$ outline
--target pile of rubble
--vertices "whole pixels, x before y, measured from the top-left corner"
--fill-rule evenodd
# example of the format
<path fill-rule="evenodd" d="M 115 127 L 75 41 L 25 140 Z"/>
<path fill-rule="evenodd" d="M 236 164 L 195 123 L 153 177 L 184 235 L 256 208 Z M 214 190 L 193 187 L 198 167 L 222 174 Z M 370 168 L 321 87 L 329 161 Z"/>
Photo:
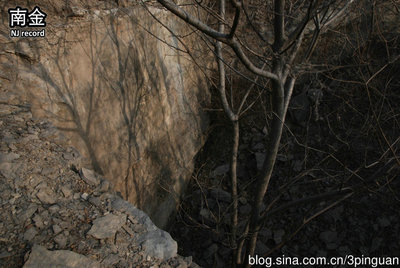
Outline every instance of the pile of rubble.
<path fill-rule="evenodd" d="M 121 198 L 112 191 L 109 181 L 91 170 L 80 167 L 81 159 L 77 150 L 71 147 L 67 148 L 57 130 L 48 122 L 32 117 L 29 105 L 19 102 L 15 95 L 8 92 L 0 92 L 0 182 L 0 267 L 152 267 L 197 267 L 190 257 L 186 258 L 177 255 L 177 244 L 168 233 L 156 227 L 146 214 Z"/>

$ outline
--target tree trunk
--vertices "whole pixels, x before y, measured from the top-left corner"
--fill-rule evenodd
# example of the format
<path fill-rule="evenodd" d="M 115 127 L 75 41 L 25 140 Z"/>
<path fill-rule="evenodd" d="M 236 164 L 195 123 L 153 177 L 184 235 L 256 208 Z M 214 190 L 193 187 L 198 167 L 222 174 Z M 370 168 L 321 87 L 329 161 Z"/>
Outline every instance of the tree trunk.
<path fill-rule="evenodd" d="M 232 143 L 231 168 L 230 166 L 231 176 L 231 193 L 232 197 L 231 232 L 231 239 L 232 239 L 231 243 L 233 250 L 232 267 L 236 267 L 237 251 L 237 237 L 238 215 L 238 204 L 237 181 L 237 161 L 239 142 L 239 121 L 232 121 L 233 124 Z"/>
<path fill-rule="evenodd" d="M 284 85 L 284 81 L 273 81 L 272 85 L 273 87 L 272 91 L 273 103 L 273 114 L 272 125 L 269 137 L 269 144 L 268 148 L 261 172 L 259 174 L 258 182 L 256 183 L 255 196 L 252 213 L 251 215 L 249 232 L 250 238 L 247 245 L 244 267 L 250 267 L 248 260 L 249 256 L 253 256 L 255 251 L 258 234 L 260 229 L 259 218 L 265 194 L 268 188 L 272 173 L 278 151 L 283 128 L 284 124 L 285 110 Z M 282 69 L 281 64 L 277 63 L 276 69 L 277 73 L 282 73 Z"/>

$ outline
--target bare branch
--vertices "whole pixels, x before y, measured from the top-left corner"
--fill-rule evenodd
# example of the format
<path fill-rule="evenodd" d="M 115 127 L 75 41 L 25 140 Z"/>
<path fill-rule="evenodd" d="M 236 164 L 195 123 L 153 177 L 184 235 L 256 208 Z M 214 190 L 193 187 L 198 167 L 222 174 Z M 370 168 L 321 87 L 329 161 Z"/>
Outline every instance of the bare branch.
<path fill-rule="evenodd" d="M 220 32 L 213 29 L 196 18 L 187 13 L 187 12 L 171 1 L 169 0 L 157 0 L 158 2 L 174 14 L 186 22 L 198 29 L 204 33 L 217 40 L 224 42 L 224 40 L 228 39 L 229 35 Z"/>
<path fill-rule="evenodd" d="M 229 34 L 229 38 L 232 38 L 234 35 L 236 30 L 239 23 L 240 14 L 241 2 L 241 1 L 230 0 L 235 7 L 235 15 L 234 20 L 232 25 L 231 30 Z"/>
<path fill-rule="evenodd" d="M 303 17 L 302 21 L 298 24 L 298 27 L 290 33 L 289 32 L 288 38 L 287 38 L 290 43 L 294 42 L 294 41 L 299 35 L 302 31 L 304 31 L 308 23 L 313 16 L 317 13 L 317 9 L 316 6 L 313 5 L 314 1 L 310 1 L 310 2 L 309 6 L 307 10 L 307 14 Z"/>
<path fill-rule="evenodd" d="M 264 70 L 255 66 L 245 54 L 242 49 L 237 39 L 234 38 L 229 42 L 228 43 L 234 51 L 235 53 L 244 65 L 251 71 L 257 75 L 258 75 L 278 81 L 279 79 L 277 75 L 271 72 L 267 71 Z"/>
<path fill-rule="evenodd" d="M 333 10 L 331 14 L 327 19 L 326 21 L 321 22 L 321 28 L 324 27 L 326 27 L 335 22 L 339 20 L 344 16 L 349 7 L 354 1 L 355 0 L 346 0 L 344 6 L 335 12 L 335 9 Z"/>
<path fill-rule="evenodd" d="M 285 0 L 275 0 L 274 3 L 275 4 L 274 9 L 275 14 L 274 21 L 274 30 L 275 38 L 273 46 L 275 52 L 279 52 L 282 47 L 284 43 L 285 36 L 284 23 L 284 14 Z"/>
<path fill-rule="evenodd" d="M 170 0 L 157 0 L 158 2 L 170 11 L 189 24 L 193 26 L 202 32 L 213 38 L 226 44 L 232 48 L 237 56 L 246 67 L 248 69 L 252 72 L 258 75 L 278 81 L 279 79 L 277 75 L 271 72 L 263 70 L 255 65 L 246 55 L 243 51 L 239 42 L 235 37 L 230 38 L 230 36 L 226 34 L 216 31 L 207 25 L 192 16 L 185 11 Z"/>
<path fill-rule="evenodd" d="M 267 43 L 271 46 L 272 45 L 268 42 L 267 38 L 265 38 L 259 29 L 257 29 L 250 17 L 245 7 L 245 5 L 243 5 L 243 11 L 246 17 L 248 22 L 253 30 L 261 40 Z"/>
<path fill-rule="evenodd" d="M 237 121 L 237 116 L 232 110 L 230 106 L 226 97 L 226 88 L 225 77 L 226 75 L 222 52 L 222 45 L 220 41 L 216 41 L 216 55 L 218 64 L 219 78 L 219 83 L 218 88 L 223 107 L 225 112 L 231 121 Z M 220 14 L 221 18 L 225 19 L 225 0 L 220 0 Z M 223 32 L 224 30 L 224 26 L 223 22 L 219 22 L 219 31 Z"/>
<path fill-rule="evenodd" d="M 330 192 L 320 194 L 303 198 L 301 199 L 292 201 L 277 208 L 269 211 L 264 211 L 260 217 L 260 224 L 264 224 L 263 223 L 267 218 L 272 216 L 277 213 L 280 213 L 293 207 L 298 206 L 302 204 L 306 204 L 319 202 L 322 201 L 335 197 L 339 195 L 346 195 L 350 193 L 354 193 L 354 192 L 353 188 L 349 187 L 350 188 L 346 188 Z"/>

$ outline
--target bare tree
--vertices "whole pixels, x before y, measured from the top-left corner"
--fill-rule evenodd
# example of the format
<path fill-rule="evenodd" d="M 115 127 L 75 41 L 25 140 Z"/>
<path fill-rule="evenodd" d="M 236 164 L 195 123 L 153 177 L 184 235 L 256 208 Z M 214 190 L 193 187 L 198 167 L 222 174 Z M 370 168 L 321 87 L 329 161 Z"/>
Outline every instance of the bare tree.
<path fill-rule="evenodd" d="M 256 20 L 249 15 L 245 1 L 235 0 L 229 0 L 231 12 L 226 12 L 226 0 L 219 0 L 219 14 L 201 1 L 196 1 L 196 5 L 205 10 L 218 21 L 218 31 L 209 24 L 201 20 L 170 0 L 158 0 L 159 3 L 197 30 L 214 40 L 215 52 L 218 64 L 220 97 L 225 113 L 233 125 L 231 165 L 231 192 L 233 201 L 231 219 L 231 241 L 235 252 L 233 266 L 241 265 L 249 266 L 247 258 L 254 254 L 258 235 L 267 214 L 262 210 L 264 197 L 267 192 L 277 155 L 286 115 L 293 90 L 296 80 L 306 65 L 317 43 L 318 38 L 328 25 L 334 24 L 345 15 L 348 8 L 353 1 L 330 0 L 294 1 L 277 0 L 273 1 L 257 2 L 259 8 L 265 8 L 261 22 Z M 241 236 L 238 236 L 238 190 L 236 173 L 239 138 L 239 121 L 243 106 L 248 93 L 245 94 L 238 109 L 234 109 L 233 105 L 227 99 L 225 85 L 225 65 L 223 45 L 230 48 L 248 71 L 256 77 L 271 80 L 272 112 L 273 116 L 268 138 L 268 148 L 262 168 L 257 176 L 257 180 L 254 186 L 254 197 L 251 215 Z M 257 43 L 261 45 L 251 47 L 248 37 L 257 38 Z M 239 30 L 246 24 L 250 30 Z M 242 254 L 246 240 L 245 254 Z M 225 30 L 225 25 L 229 25 L 229 29 Z M 227 13 L 232 15 L 227 17 Z"/>

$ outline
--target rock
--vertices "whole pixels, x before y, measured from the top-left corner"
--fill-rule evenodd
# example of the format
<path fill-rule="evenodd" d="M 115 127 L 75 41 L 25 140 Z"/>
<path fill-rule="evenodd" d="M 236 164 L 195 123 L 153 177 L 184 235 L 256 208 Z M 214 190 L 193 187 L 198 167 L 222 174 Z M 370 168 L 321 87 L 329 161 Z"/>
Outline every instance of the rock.
<path fill-rule="evenodd" d="M 72 153 L 63 153 L 62 155 L 65 160 L 70 160 L 74 159 L 74 154 Z"/>
<path fill-rule="evenodd" d="M 237 174 L 238 178 L 243 178 L 245 179 L 249 177 L 249 174 L 245 165 L 241 164 L 240 163 L 237 167 Z"/>
<path fill-rule="evenodd" d="M 41 173 L 43 176 L 47 176 L 55 172 L 55 167 L 51 167 L 53 166 L 49 167 L 46 167 L 42 168 Z"/>
<path fill-rule="evenodd" d="M 89 196 L 89 194 L 87 193 L 83 193 L 82 192 L 81 197 L 83 200 L 87 200 Z"/>
<path fill-rule="evenodd" d="M 0 171 L 3 176 L 10 179 L 15 177 L 14 169 L 15 170 L 17 169 L 17 165 L 12 163 L 4 162 L 5 163 L 0 163 Z"/>
<path fill-rule="evenodd" d="M 215 188 L 210 190 L 210 193 L 213 198 L 217 200 L 222 201 L 229 203 L 232 201 L 231 194 L 226 191 L 223 190 L 218 188 Z"/>
<path fill-rule="evenodd" d="M 49 207 L 49 209 L 48 209 L 51 214 L 57 213 L 60 209 L 60 206 L 56 205 L 51 205 L 53 206 Z"/>
<path fill-rule="evenodd" d="M 29 42 L 21 41 L 23 42 L 18 42 L 16 47 L 15 50 L 15 54 L 26 60 L 27 60 L 32 63 L 33 62 L 35 62 L 38 56 L 36 52 L 35 54 L 35 50 L 30 47 Z"/>
<path fill-rule="evenodd" d="M 100 199 L 100 198 L 92 196 L 89 197 L 89 202 L 93 205 L 97 207 L 101 207 L 102 203 Z"/>
<path fill-rule="evenodd" d="M 211 223 L 212 221 L 213 223 L 213 218 L 211 213 L 209 209 L 205 208 L 202 208 L 199 213 L 199 217 L 200 215 L 199 219 L 201 221 L 205 219 L 206 220 Z"/>
<path fill-rule="evenodd" d="M 24 240 L 29 241 L 31 241 L 38 233 L 37 229 L 34 227 L 32 227 L 28 229 L 24 234 Z"/>
<path fill-rule="evenodd" d="M 36 195 L 39 200 L 44 204 L 55 204 L 57 201 L 57 197 L 54 192 L 53 190 L 52 190 L 48 187 L 44 187 L 39 190 L 39 191 Z"/>
<path fill-rule="evenodd" d="M 73 192 L 71 188 L 67 186 L 63 186 L 62 185 L 61 190 L 65 198 L 70 198 L 73 194 Z"/>
<path fill-rule="evenodd" d="M 337 249 L 338 251 L 338 253 L 342 256 L 348 255 L 351 254 L 352 251 L 351 250 L 348 246 L 341 246 Z"/>
<path fill-rule="evenodd" d="M 27 261 L 23 267 L 26 268 L 33 268 L 54 267 L 75 268 L 88 267 L 99 268 L 102 266 L 98 263 L 84 256 L 68 250 L 62 250 L 50 251 L 43 247 L 44 246 L 34 245 Z"/>
<path fill-rule="evenodd" d="M 132 237 L 136 236 L 135 235 L 131 228 L 125 225 L 123 225 L 122 228 Z"/>
<path fill-rule="evenodd" d="M 74 16 L 81 17 L 85 16 L 88 12 L 89 11 L 83 8 L 73 6 L 71 7 L 72 13 L 70 16 Z"/>
<path fill-rule="evenodd" d="M 149 255 L 170 257 L 176 255 L 177 246 L 170 236 L 158 229 L 146 214 L 129 203 L 116 196 L 106 179 L 97 175 L 91 171 L 82 173 L 89 183 L 84 182 L 77 171 L 72 169 L 66 158 L 66 153 L 78 155 L 65 147 L 61 139 L 55 143 L 48 135 L 45 141 L 42 134 L 51 126 L 38 120 L 30 120 L 31 114 L 18 111 L 18 116 L 8 115 L 1 118 L 0 145 L 1 160 L 0 167 L 1 174 L 0 195 L 0 205 L 6 213 L 2 213 L 0 223 L 0 241 L 4 246 L 0 251 L 0 267 L 20 267 L 25 254 L 26 267 L 93 267 L 99 267 L 99 263 L 94 264 L 91 260 L 103 261 L 104 267 L 122 266 L 129 267 L 159 267 L 163 261 Z M 70 251 L 48 251 L 48 249 L 74 249 L 87 256 L 79 255 Z M 185 267 L 185 263 L 180 256 L 175 256 L 177 266 Z M 35 246 L 30 256 L 25 252 L 35 243 L 40 244 L 42 248 Z M 55 137 L 59 135 L 56 129 L 52 128 Z M 144 235 L 144 240 L 137 242 L 140 235 Z M 11 141 L 16 144 L 12 146 L 7 141 Z M 78 255 L 81 261 L 75 263 Z M 13 153 L 8 153 L 11 146 Z M 87 174 L 93 174 L 93 179 Z M 125 221 L 129 215 L 129 222 Z M 107 239 L 111 235 L 114 239 Z"/>
<path fill-rule="evenodd" d="M 1 86 L 1 91 L 9 91 L 32 104 L 32 111 L 35 116 L 41 116 L 53 121 L 65 135 L 72 146 L 82 151 L 82 155 L 92 158 L 96 171 L 103 169 L 104 176 L 108 177 L 119 192 L 130 192 L 129 201 L 133 202 L 141 197 L 143 189 L 152 193 L 160 190 L 158 183 L 160 172 L 157 167 L 168 167 L 170 175 L 164 176 L 167 184 L 173 186 L 176 192 L 165 191 L 161 194 L 148 197 L 144 200 L 153 211 L 146 211 L 158 221 L 159 226 L 167 226 L 169 216 L 173 214 L 177 205 L 176 195 L 180 196 L 190 180 L 194 165 L 193 159 L 204 143 L 209 122 L 208 116 L 202 107 L 211 103 L 208 82 L 204 73 L 190 60 L 183 60 L 181 54 L 155 39 L 141 38 L 150 31 L 162 39 L 172 39 L 170 32 L 157 24 L 144 8 L 130 0 L 127 8 L 119 9 L 115 3 L 120 1 L 110 1 L 109 6 L 105 7 L 109 1 L 90 1 L 87 5 L 80 1 L 76 1 L 64 7 L 61 1 L 52 2 L 46 9 L 53 14 L 54 24 L 62 23 L 61 18 L 69 18 L 73 20 L 95 20 L 92 26 L 82 23 L 68 23 L 68 27 L 61 29 L 60 35 L 64 35 L 66 40 L 77 40 L 67 47 L 61 56 L 52 43 L 45 39 L 25 41 L 19 39 L 12 43 L 1 42 L 2 48 L 7 49 L 7 56 L 0 67 L 0 71 L 5 73 L 6 80 L 1 79 L 0 83 L 8 82 Z M 91 73 L 95 82 L 104 85 L 111 81 L 118 81 L 124 73 L 117 55 L 128 55 L 134 59 L 126 61 L 126 70 L 138 70 L 138 76 L 125 75 L 124 82 L 127 86 L 123 90 L 124 97 L 112 87 L 105 87 L 98 91 L 88 85 Z M 149 3 L 149 6 L 165 24 L 174 21 L 174 29 L 185 35 L 188 29 L 186 24 Z M 49 124 L 44 123 L 38 138 L 54 139 L 61 131 L 50 128 Z M 134 136 L 122 134 L 127 130 L 125 112 L 130 116 L 135 116 Z M 201 65 L 208 66 L 213 54 L 204 49 L 195 52 L 201 59 Z M 86 53 L 94 46 L 110 52 L 103 55 L 100 60 L 93 62 L 93 55 Z M 157 158 L 151 157 L 130 158 L 132 147 L 138 156 L 148 152 L 154 153 Z M 115 35 L 110 35 L 116 15 L 122 26 Z M 130 105 L 124 112 L 125 98 L 136 96 L 146 96 L 147 100 L 135 98 L 129 101 Z M 197 45 L 200 39 L 191 34 L 184 38 L 190 43 Z M 69 161 L 75 155 L 64 151 L 59 155 Z M 84 33 L 91 30 L 97 35 L 93 42 Z M 115 41 L 122 45 L 119 52 L 115 50 Z M 27 49 L 19 49 L 21 41 L 26 43 Z M 137 180 L 141 174 L 147 174 L 146 180 Z M 45 65 L 37 59 L 48 59 Z M 77 118 L 84 119 L 78 126 Z M 69 84 L 65 85 L 62 78 L 67 79 Z M 82 128 L 83 132 L 69 130 Z M 142 109 L 145 103 L 151 108 Z M 96 23 L 106 19 L 108 23 Z M 135 55 L 131 55 L 132 48 L 136 51 Z M 169 144 L 163 142 L 168 136 Z M 165 216 L 159 218 L 161 210 Z M 97 72 L 98 67 L 102 69 L 102 73 Z M 130 31 L 133 27 L 138 31 Z M 186 126 L 191 126 L 189 132 Z M 149 55 L 146 51 L 153 51 Z"/>
<path fill-rule="evenodd" d="M 175 257 L 177 254 L 177 242 L 173 240 L 169 233 L 159 229 L 149 232 L 148 232 L 139 236 L 138 241 L 143 247 L 146 254 L 152 257 L 158 258 L 164 260 Z"/>
<path fill-rule="evenodd" d="M 2 251 L 0 254 L 0 260 L 4 258 L 7 258 L 12 256 L 14 254 L 12 252 Z"/>
<path fill-rule="evenodd" d="M 67 240 L 68 240 L 66 236 L 65 235 L 61 233 L 62 234 L 58 234 L 55 238 L 54 236 L 54 241 L 56 242 L 59 248 L 65 248 L 65 247 L 67 244 Z"/>
<path fill-rule="evenodd" d="M 19 219 L 23 222 L 24 222 L 28 219 L 37 211 L 38 207 L 36 204 L 32 203 L 31 203 L 28 208 L 27 208 L 21 212 L 18 216 Z"/>
<path fill-rule="evenodd" d="M 184 257 L 184 259 L 188 267 L 189 266 L 190 267 L 193 262 L 192 256 L 188 256 L 190 257 Z"/>
<path fill-rule="evenodd" d="M 225 164 L 220 166 L 219 166 L 212 171 L 210 175 L 211 177 L 215 178 L 215 177 L 223 175 L 228 173 L 230 164 Z"/>
<path fill-rule="evenodd" d="M 134 224 L 132 228 L 134 232 L 135 231 L 137 233 L 141 233 L 146 232 L 146 227 L 145 229 L 144 225 L 138 224 Z"/>
<path fill-rule="evenodd" d="M 218 250 L 218 245 L 214 243 L 206 249 L 203 254 L 203 258 L 206 259 L 212 259 L 212 257 Z"/>
<path fill-rule="evenodd" d="M 109 238 L 115 235 L 116 231 L 118 231 L 126 221 L 126 216 L 124 215 L 120 216 L 112 214 L 107 214 L 107 215 L 97 219 L 94 221 L 92 227 L 88 233 L 88 235 L 92 235 L 94 237 L 98 239 L 102 239 Z"/>
<path fill-rule="evenodd" d="M 265 147 L 264 143 L 260 142 L 258 143 L 256 143 L 253 147 L 252 145 L 252 150 L 257 151 L 266 149 L 265 148 Z"/>
<path fill-rule="evenodd" d="M 81 168 L 80 173 L 81 178 L 88 184 L 90 185 L 97 186 L 100 184 L 100 180 L 99 180 L 94 172 L 94 171 L 85 168 Z"/>
<path fill-rule="evenodd" d="M 286 232 L 282 229 L 278 229 L 280 230 L 274 231 L 273 236 L 275 243 L 278 244 L 282 242 L 283 241 L 283 237 L 285 233 Z"/>
<path fill-rule="evenodd" d="M 272 233 L 270 229 L 268 228 L 263 228 L 262 230 L 261 228 L 260 235 L 264 240 L 266 240 L 272 237 Z"/>
<path fill-rule="evenodd" d="M 190 266 L 188 267 L 191 268 L 201 268 L 199 265 L 193 262 L 192 262 Z"/>
<path fill-rule="evenodd" d="M 339 221 L 342 218 L 344 210 L 343 206 L 338 206 L 333 209 L 327 212 L 327 216 L 328 215 L 334 219 L 335 221 Z"/>
<path fill-rule="evenodd" d="M 266 254 L 269 250 L 269 249 L 262 241 L 258 240 L 257 239 L 256 248 L 256 254 L 262 255 Z"/>
<path fill-rule="evenodd" d="M 12 152 L 10 153 L 0 153 L 0 163 L 8 163 L 6 162 L 10 163 L 14 160 L 18 159 L 20 156 L 21 155 Z"/>
<path fill-rule="evenodd" d="M 381 217 L 383 218 L 378 218 L 378 222 L 381 227 L 387 227 L 391 225 L 391 223 L 389 219 L 385 217 Z"/>
<path fill-rule="evenodd" d="M 56 224 L 52 226 L 52 229 L 55 235 L 59 234 L 62 230 L 62 228 L 58 225 Z"/>
<path fill-rule="evenodd" d="M 15 138 L 13 134 L 12 134 L 8 131 L 4 131 L 3 134 L 2 140 L 1 138 L 2 143 L 10 145 L 16 142 Z"/>
<path fill-rule="evenodd" d="M 42 229 L 44 226 L 43 220 L 41 216 L 37 214 L 33 217 L 33 220 L 35 224 L 36 227 L 40 229 Z"/>
<path fill-rule="evenodd" d="M 39 136 L 39 138 L 44 139 L 51 139 L 51 138 L 55 139 L 58 133 L 57 132 L 56 128 L 54 127 L 49 127 L 47 128 L 42 131 L 41 132 Z"/>
<path fill-rule="evenodd" d="M 30 142 L 34 140 L 38 140 L 39 138 L 37 134 L 31 134 L 27 135 L 20 140 L 22 143 L 26 143 Z"/>
<path fill-rule="evenodd" d="M 26 183 L 25 178 L 20 177 L 16 177 L 14 181 L 15 187 L 18 188 L 24 187 Z"/>
<path fill-rule="evenodd" d="M 373 252 L 381 248 L 384 241 L 385 240 L 381 237 L 374 237 L 371 242 L 371 245 L 370 252 Z"/>
<path fill-rule="evenodd" d="M 332 249 L 336 249 L 338 245 L 338 239 L 337 232 L 331 231 L 327 231 L 320 233 L 320 234 L 319 238 L 326 244 L 327 248 L 327 249 L 331 250 Z"/>
<path fill-rule="evenodd" d="M 315 255 L 319 257 L 326 257 L 328 255 L 326 251 L 321 249 L 320 249 L 316 251 Z"/>
<path fill-rule="evenodd" d="M 148 231 L 156 230 L 158 229 L 148 216 L 144 212 L 133 206 L 133 205 L 119 197 L 115 196 L 113 196 L 111 204 L 112 208 L 117 211 L 123 212 L 130 215 L 131 216 L 140 224 L 144 226 L 147 230 Z"/>
<path fill-rule="evenodd" d="M 176 258 L 178 259 L 173 259 L 168 263 L 172 266 L 170 267 L 183 268 L 188 268 L 188 264 L 185 259 L 180 259 Z M 158 267 L 153 267 L 155 268 L 159 267 L 157 266 Z"/>
<path fill-rule="evenodd" d="M 261 170 L 265 159 L 265 153 L 261 153 L 258 152 L 256 153 L 255 154 L 257 166 L 257 169 L 260 170 Z"/>
<path fill-rule="evenodd" d="M 243 205 L 247 204 L 248 203 L 247 199 L 243 196 L 240 196 L 238 199 L 239 202 Z"/>
<path fill-rule="evenodd" d="M 247 215 L 250 214 L 252 208 L 250 204 L 247 204 L 240 206 L 239 211 L 241 214 Z"/>
<path fill-rule="evenodd" d="M 286 162 L 288 161 L 290 157 L 286 156 L 288 155 L 278 154 L 276 160 L 282 162 Z"/>
<path fill-rule="evenodd" d="M 34 174 L 34 175 L 30 177 L 29 181 L 29 185 L 33 188 L 37 187 L 43 180 L 44 179 L 40 176 L 36 174 Z"/>
<path fill-rule="evenodd" d="M 102 193 L 103 192 L 105 192 L 109 190 L 110 188 L 110 183 L 107 179 L 103 179 L 97 190 Z"/>
<path fill-rule="evenodd" d="M 292 161 L 291 165 L 294 171 L 297 172 L 301 171 L 303 167 L 303 161 L 299 160 L 295 160 L 293 161 Z"/>
<path fill-rule="evenodd" d="M 115 254 L 111 254 L 109 255 L 100 263 L 106 267 L 114 267 L 114 265 L 118 263 L 120 260 L 119 256 Z"/>
<path fill-rule="evenodd" d="M 293 97 L 291 99 L 288 111 L 288 121 L 292 121 L 294 123 L 300 126 L 305 126 L 310 116 L 310 112 L 311 104 L 307 95 L 306 92 L 305 92 Z"/>
<path fill-rule="evenodd" d="M 256 176 L 257 172 L 257 160 L 255 154 L 251 153 L 253 154 L 248 154 L 245 160 L 245 165 L 248 175 L 248 176 L 252 177 Z"/>

